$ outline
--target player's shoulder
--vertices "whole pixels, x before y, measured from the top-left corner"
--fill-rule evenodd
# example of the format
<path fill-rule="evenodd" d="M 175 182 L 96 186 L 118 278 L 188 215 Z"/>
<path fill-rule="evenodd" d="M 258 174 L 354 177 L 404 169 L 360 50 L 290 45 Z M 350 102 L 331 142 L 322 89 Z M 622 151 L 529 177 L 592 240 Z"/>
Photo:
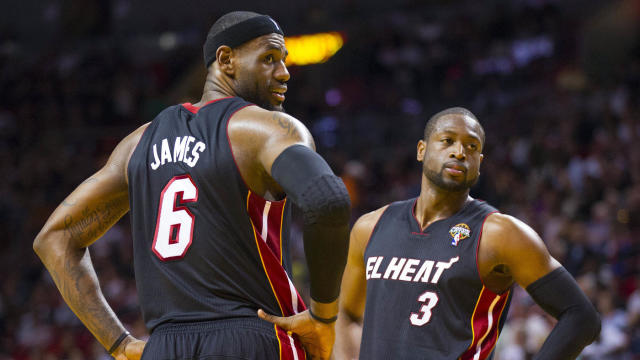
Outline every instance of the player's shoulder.
<path fill-rule="evenodd" d="M 351 233 L 350 242 L 351 252 L 359 254 L 358 256 L 364 254 L 365 249 L 370 239 L 374 229 L 380 218 L 389 205 L 385 205 L 385 206 L 365 214 L 359 217 L 352 228 Z"/>
<path fill-rule="evenodd" d="M 483 230 L 486 234 L 487 231 L 501 233 L 509 233 L 518 232 L 530 229 L 530 228 L 527 224 L 513 216 L 503 213 L 495 212 L 488 215 L 484 223 Z"/>
<path fill-rule="evenodd" d="M 233 117 L 234 121 L 242 121 L 258 123 L 269 126 L 272 125 L 289 128 L 289 125 L 306 128 L 302 122 L 296 118 L 286 113 L 278 111 L 268 110 L 253 104 L 252 106 L 247 106 L 236 112 Z"/>
<path fill-rule="evenodd" d="M 152 122 L 148 122 L 138 127 L 138 128 L 133 131 L 122 140 L 118 145 L 118 147 L 124 148 L 125 152 L 128 154 L 127 158 L 129 158 L 131 154 L 139 142 L 144 133 L 151 123 Z"/>
<path fill-rule="evenodd" d="M 505 251 L 513 251 L 519 249 L 527 249 L 532 246 L 539 247 L 543 243 L 539 236 L 529 225 L 513 216 L 500 213 L 492 213 L 487 218 L 483 226 L 482 235 L 482 241 L 483 247 L 498 253 L 502 253 Z"/>
<path fill-rule="evenodd" d="M 245 107 L 236 112 L 230 120 L 230 131 L 239 130 L 248 130 L 257 135 L 262 135 L 269 138 L 279 137 L 283 137 L 299 139 L 304 142 L 313 143 L 310 131 L 307 128 L 300 120 L 284 112 L 268 110 L 255 105 Z"/>
<path fill-rule="evenodd" d="M 381 217 L 389 206 L 389 203 L 387 205 L 365 214 L 359 217 L 355 223 L 352 229 L 359 231 L 367 232 L 371 233 Z"/>
<path fill-rule="evenodd" d="M 149 122 L 142 125 L 129 134 L 123 139 L 118 144 L 113 151 L 110 156 L 105 167 L 110 169 L 114 169 L 123 174 L 126 180 L 127 178 L 127 170 L 130 159 L 145 131 L 151 123 Z"/>

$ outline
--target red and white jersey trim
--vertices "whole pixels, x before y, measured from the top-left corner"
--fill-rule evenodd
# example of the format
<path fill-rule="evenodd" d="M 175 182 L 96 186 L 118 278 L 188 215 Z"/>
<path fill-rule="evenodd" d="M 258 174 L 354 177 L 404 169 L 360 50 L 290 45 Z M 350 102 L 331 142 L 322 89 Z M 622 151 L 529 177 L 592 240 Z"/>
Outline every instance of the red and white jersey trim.
<path fill-rule="evenodd" d="M 255 241 L 262 265 L 280 309 L 282 316 L 290 316 L 306 310 L 306 307 L 289 276 L 283 266 L 282 239 L 282 229 L 284 212 L 286 201 L 270 202 L 249 191 L 247 197 L 247 211 L 253 228 Z M 306 358 L 303 347 L 296 335 L 288 333 L 275 325 L 276 334 L 280 344 L 280 355 L 281 359 L 301 360 Z"/>

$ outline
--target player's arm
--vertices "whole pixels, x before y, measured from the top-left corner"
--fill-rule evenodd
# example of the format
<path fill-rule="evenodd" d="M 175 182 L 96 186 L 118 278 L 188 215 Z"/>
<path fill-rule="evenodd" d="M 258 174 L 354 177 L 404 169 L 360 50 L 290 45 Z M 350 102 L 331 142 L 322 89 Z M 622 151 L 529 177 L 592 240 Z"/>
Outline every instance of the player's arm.
<path fill-rule="evenodd" d="M 359 355 L 359 350 L 362 332 L 362 323 L 366 299 L 366 285 L 364 255 L 365 250 L 374 228 L 387 206 L 362 216 L 356 222 L 351 230 L 349 250 L 346 268 L 343 276 L 340 299 L 340 316 L 336 325 L 336 342 L 334 354 L 334 359 L 357 359 Z"/>
<path fill-rule="evenodd" d="M 307 128 L 296 119 L 284 113 L 267 111 L 257 107 L 248 107 L 238 112 L 229 122 L 229 135 L 233 148 L 242 143 L 242 149 L 255 158 L 257 167 L 242 174 L 250 187 L 255 188 L 265 183 L 270 184 L 267 190 L 286 193 L 289 199 L 302 210 L 304 249 L 310 276 L 311 300 L 310 311 L 302 315 L 314 319 L 312 324 L 302 321 L 302 325 L 295 330 L 311 354 L 320 358 L 328 358 L 334 341 L 334 326 L 338 311 L 338 299 L 341 280 L 347 256 L 350 213 L 350 200 L 344 184 L 333 172 L 324 159 L 315 152 L 314 142 Z M 302 328 L 308 325 L 311 338 L 306 339 Z M 277 324 L 292 329 L 292 324 L 281 323 Z M 256 184 L 250 184 L 255 177 L 261 180 Z M 285 321 L 302 320 L 300 316 Z M 243 154 L 234 150 L 234 156 Z M 259 312 L 263 318 L 265 312 Z M 311 339 L 317 336 L 318 341 Z M 275 318 L 269 317 L 270 322 Z"/>
<path fill-rule="evenodd" d="M 341 179 L 335 175 L 324 159 L 314 151 L 315 146 L 308 130 L 298 120 L 282 113 L 274 112 L 279 126 L 265 144 L 259 154 L 260 161 L 270 176 L 274 179 L 287 195 L 302 211 L 305 255 L 309 269 L 311 298 L 317 304 L 310 309 L 320 318 L 331 319 L 337 315 L 338 306 L 336 301 L 340 292 L 340 285 L 348 253 L 349 238 L 350 200 L 345 186 Z M 329 306 L 318 306 L 321 304 L 332 304 Z"/>
<path fill-rule="evenodd" d="M 56 208 L 35 239 L 33 246 L 35 251 L 50 273 L 64 299 L 69 306 L 102 345 L 109 351 L 119 340 L 120 344 L 112 352 L 117 359 L 128 359 L 124 353 L 125 347 L 131 355 L 130 359 L 137 359 L 134 353 L 141 352 L 144 344 L 127 335 L 126 331 L 105 299 L 99 287 L 99 283 L 87 247 L 99 238 L 129 210 L 126 166 L 130 155 L 144 128 L 140 128 L 127 137 L 116 147 L 104 167 L 82 183 Z"/>
<path fill-rule="evenodd" d="M 524 223 L 510 216 L 501 214 L 491 214 L 485 223 L 480 252 L 495 266 L 504 265 L 506 273 L 521 286 L 526 289 L 539 306 L 559 321 L 534 359 L 575 359 L 585 346 L 595 340 L 600 330 L 600 319 L 594 307 L 572 277 L 549 253 L 542 240 L 534 230 Z"/>

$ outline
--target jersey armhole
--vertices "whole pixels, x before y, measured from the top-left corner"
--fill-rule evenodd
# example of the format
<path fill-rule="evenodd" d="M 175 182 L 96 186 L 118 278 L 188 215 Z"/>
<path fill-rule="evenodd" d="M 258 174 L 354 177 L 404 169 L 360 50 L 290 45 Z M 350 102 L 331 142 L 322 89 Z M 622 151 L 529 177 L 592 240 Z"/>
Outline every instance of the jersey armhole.
<path fill-rule="evenodd" d="M 233 116 L 239 111 L 250 106 L 257 106 L 250 102 L 249 104 L 244 105 L 237 109 L 232 113 L 228 117 L 225 131 L 231 154 L 235 167 L 246 189 L 252 193 L 262 198 L 258 193 L 257 193 L 249 186 L 242 173 L 235 157 L 232 144 L 229 135 L 229 130 L 228 132 L 230 122 Z"/>
<path fill-rule="evenodd" d="M 130 181 L 129 177 L 130 171 L 129 166 L 130 168 L 130 162 L 133 157 L 134 154 L 137 150 L 140 143 L 145 135 L 149 130 L 149 129 L 154 123 L 155 122 L 151 121 L 146 124 L 147 125 L 145 129 L 143 131 L 135 145 L 133 147 L 127 158 L 126 162 L 125 171 L 125 177 L 128 187 Z"/>
<path fill-rule="evenodd" d="M 375 232 L 377 231 L 380 221 L 388 209 L 389 209 L 390 205 L 386 205 L 386 207 L 382 212 L 376 221 L 376 222 L 373 227 L 368 239 L 367 240 L 364 247 L 363 248 L 363 257 L 366 252 L 372 238 Z"/>
<path fill-rule="evenodd" d="M 484 225 L 489 216 L 493 214 L 500 213 L 498 210 L 494 210 L 485 215 L 484 220 L 483 218 L 482 224 L 476 245 L 476 251 L 475 257 L 476 269 L 478 276 L 479 279 L 483 286 L 484 287 L 488 289 L 484 283 L 484 282 L 480 273 L 480 271 L 478 261 L 478 257 L 480 245 L 483 233 Z"/>

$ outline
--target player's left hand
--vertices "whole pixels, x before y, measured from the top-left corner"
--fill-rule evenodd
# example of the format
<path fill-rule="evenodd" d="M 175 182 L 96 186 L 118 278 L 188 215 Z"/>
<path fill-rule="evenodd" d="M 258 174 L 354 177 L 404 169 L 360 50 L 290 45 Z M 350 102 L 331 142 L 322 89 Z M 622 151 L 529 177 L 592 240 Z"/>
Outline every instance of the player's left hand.
<path fill-rule="evenodd" d="M 265 320 L 278 326 L 286 331 L 290 331 L 297 335 L 311 359 L 326 360 L 330 358 L 335 338 L 335 322 L 328 324 L 318 321 L 312 318 L 308 310 L 292 316 L 286 317 L 280 317 L 268 314 L 261 309 L 257 313 L 261 319 Z"/>
<path fill-rule="evenodd" d="M 116 360 L 140 360 L 145 346 L 146 342 L 135 338 L 130 335 L 114 352 L 112 355 Z"/>

